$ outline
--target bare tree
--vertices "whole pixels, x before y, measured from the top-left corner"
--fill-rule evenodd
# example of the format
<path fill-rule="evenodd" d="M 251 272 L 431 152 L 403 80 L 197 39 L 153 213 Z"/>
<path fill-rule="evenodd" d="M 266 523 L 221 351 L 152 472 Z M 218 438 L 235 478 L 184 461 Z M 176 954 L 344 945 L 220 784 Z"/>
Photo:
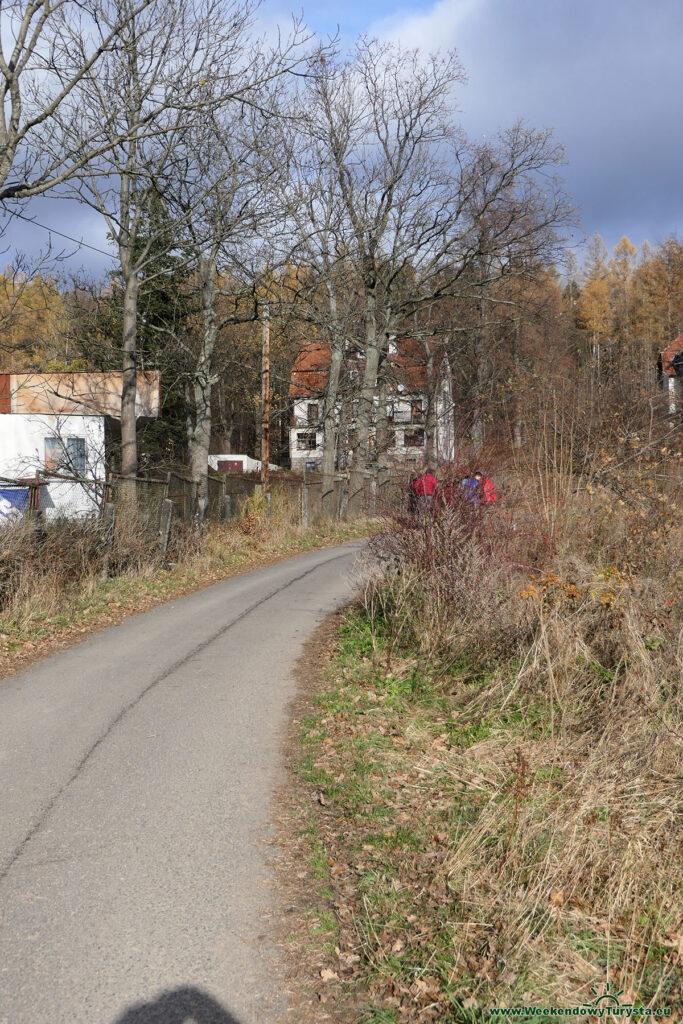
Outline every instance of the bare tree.
<path fill-rule="evenodd" d="M 203 123 L 221 103 L 250 104 L 256 83 L 249 67 L 248 41 L 254 6 L 234 0 L 157 0 L 135 15 L 132 0 L 108 0 L 107 13 L 101 12 L 99 23 L 103 35 L 126 14 L 126 27 L 118 34 L 117 45 L 99 62 L 97 72 L 84 75 L 78 92 L 83 111 L 78 125 L 71 116 L 60 119 L 64 137 L 75 150 L 92 132 L 106 130 L 113 147 L 81 173 L 70 192 L 102 214 L 117 249 L 123 293 L 123 387 L 121 418 L 122 449 L 121 468 L 127 500 L 134 500 L 137 453 L 135 409 L 136 325 L 139 290 L 152 262 L 158 258 L 158 244 L 178 245 L 177 231 L 166 222 L 155 225 L 148 215 L 152 204 L 159 200 L 169 209 L 169 197 L 163 193 L 175 167 L 185 165 L 190 127 Z M 262 80 L 269 80 L 272 71 L 261 63 Z"/>
<path fill-rule="evenodd" d="M 350 476 L 350 506 L 359 502 L 366 473 L 374 458 L 370 438 L 378 382 L 391 338 L 409 328 L 408 317 L 445 295 L 454 293 L 466 276 L 477 288 L 524 266 L 524 262 L 552 249 L 555 228 L 568 216 L 568 205 L 548 175 L 562 154 L 549 135 L 518 125 L 491 144 L 472 146 L 454 126 L 451 94 L 464 77 L 455 53 L 425 59 L 418 51 L 405 51 L 391 45 L 361 39 L 350 60 L 322 64 L 305 101 L 311 113 L 311 131 L 333 170 L 331 181 L 344 213 L 339 222 L 344 258 L 352 263 L 363 305 L 363 346 L 365 359 L 356 420 L 357 447 Z"/>
<path fill-rule="evenodd" d="M 192 399 L 192 414 L 187 428 L 192 477 L 198 484 L 199 514 L 203 518 L 208 500 L 207 470 L 212 428 L 212 393 L 219 378 L 214 363 L 216 346 L 220 333 L 229 325 L 253 322 L 258 315 L 256 284 L 258 273 L 253 264 L 258 243 L 256 236 L 259 223 L 268 211 L 258 164 L 258 113 L 251 109 L 232 125 L 221 118 L 222 111 L 190 131 L 185 160 L 174 168 L 173 206 L 182 229 L 184 248 L 192 260 L 199 308 L 199 338 L 190 355 L 192 370 L 188 383 Z"/>
<path fill-rule="evenodd" d="M 0 48 L 0 203 L 23 199 L 40 194 L 62 182 L 86 166 L 126 135 L 127 126 L 119 125 L 113 137 L 98 125 L 78 149 L 63 145 L 63 133 L 55 118 L 56 114 L 65 115 L 68 97 L 78 90 L 86 78 L 96 73 L 104 55 L 116 47 L 131 18 L 138 18 L 154 0 L 134 0 L 120 7 L 116 17 L 106 19 L 105 28 L 100 20 L 103 6 L 99 0 L 10 0 L 1 4 L 2 36 Z M 77 117 L 77 107 L 72 107 L 68 117 Z"/>
<path fill-rule="evenodd" d="M 338 169 L 324 133 L 320 131 L 318 110 L 309 104 L 309 90 L 304 88 L 290 107 L 295 116 L 278 122 L 279 136 L 275 151 L 286 154 L 287 175 L 277 179 L 277 202 L 284 215 L 284 228 L 274 242 L 283 260 L 291 260 L 297 269 L 297 286 L 291 298 L 291 315 L 300 323 L 309 343 L 313 334 L 323 348 L 329 348 L 330 359 L 322 412 L 323 451 L 321 465 L 322 479 L 322 512 L 334 516 L 334 474 L 342 424 L 341 405 L 345 397 L 343 371 L 349 347 L 358 347 L 358 311 L 356 274 L 353 263 L 347 258 L 348 220 L 338 187 Z M 322 67 L 330 66 L 327 58 Z"/>
<path fill-rule="evenodd" d="M 268 226 L 278 219 L 273 209 L 274 180 L 282 177 L 286 165 L 276 147 L 275 126 L 282 114 L 281 92 L 287 88 L 287 76 L 303 71 L 311 59 L 306 47 L 310 37 L 300 21 L 294 19 L 290 35 L 269 48 L 263 40 L 233 39 L 241 54 L 242 78 L 238 95 L 223 95 L 223 62 L 234 63 L 236 57 L 222 48 L 216 59 L 213 84 L 217 91 L 215 103 L 187 126 L 180 156 L 176 155 L 166 187 L 186 252 L 190 255 L 195 271 L 201 311 L 201 338 L 195 356 L 192 378 L 193 420 L 188 433 L 192 474 L 199 486 L 199 511 L 202 516 L 208 499 L 207 467 L 212 425 L 212 389 L 218 379 L 213 362 L 218 336 L 226 327 L 252 322 L 260 315 L 260 307 L 268 298 L 268 280 L 274 269 L 273 253 L 269 246 Z"/>

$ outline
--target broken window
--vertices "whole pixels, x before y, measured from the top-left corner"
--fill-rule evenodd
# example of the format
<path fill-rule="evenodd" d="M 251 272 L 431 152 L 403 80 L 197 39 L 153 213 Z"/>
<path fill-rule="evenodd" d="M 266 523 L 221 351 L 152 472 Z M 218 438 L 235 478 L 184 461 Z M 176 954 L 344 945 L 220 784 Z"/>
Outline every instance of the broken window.
<path fill-rule="evenodd" d="M 307 421 L 309 425 L 316 425 L 319 421 L 319 407 L 318 403 L 308 403 L 307 408 Z"/>
<path fill-rule="evenodd" d="M 411 403 L 411 421 L 414 423 L 424 423 L 424 417 L 423 400 L 416 400 Z"/>
<path fill-rule="evenodd" d="M 417 429 L 405 430 L 404 434 L 405 440 L 404 442 L 406 447 L 423 447 L 425 443 L 425 433 L 424 429 L 415 428 Z"/>
<path fill-rule="evenodd" d="M 298 433 L 297 434 L 297 449 L 309 451 L 317 449 L 317 436 L 315 431 Z"/>

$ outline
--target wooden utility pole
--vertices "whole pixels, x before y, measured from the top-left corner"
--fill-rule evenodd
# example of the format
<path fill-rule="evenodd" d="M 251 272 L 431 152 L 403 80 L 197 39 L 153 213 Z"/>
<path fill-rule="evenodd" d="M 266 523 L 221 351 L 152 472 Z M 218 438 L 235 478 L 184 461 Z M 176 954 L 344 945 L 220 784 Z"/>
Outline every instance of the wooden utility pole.
<path fill-rule="evenodd" d="M 263 310 L 262 327 L 263 331 L 262 354 L 262 433 L 261 456 L 261 480 L 264 494 L 268 493 L 269 479 L 269 367 L 270 345 L 269 304 L 265 302 Z"/>

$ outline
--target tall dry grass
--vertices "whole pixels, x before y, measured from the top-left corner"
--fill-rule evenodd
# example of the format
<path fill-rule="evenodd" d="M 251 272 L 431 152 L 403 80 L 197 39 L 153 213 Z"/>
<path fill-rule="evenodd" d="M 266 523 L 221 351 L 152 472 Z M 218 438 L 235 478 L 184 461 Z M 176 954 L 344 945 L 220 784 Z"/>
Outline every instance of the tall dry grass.
<path fill-rule="evenodd" d="M 442 509 L 420 524 L 400 516 L 376 543 L 378 574 L 365 590 L 365 609 L 386 654 L 386 671 L 400 672 L 401 661 L 423 663 L 442 683 L 456 732 L 475 723 L 482 739 L 430 755 L 421 768 L 432 778 L 450 777 L 465 787 L 469 804 L 460 826 L 450 833 L 439 871 L 464 923 L 453 953 L 453 972 L 475 970 L 474 993 L 509 1004 L 540 995 L 558 1005 L 571 1005 L 581 985 L 606 979 L 624 991 L 623 999 L 651 1005 L 683 1003 L 683 610 L 683 521 L 677 499 L 681 478 L 670 452 L 660 451 L 646 463 L 629 463 L 625 472 L 550 472 L 546 461 L 534 471 L 508 469 L 499 507 L 489 513 Z M 482 969 L 482 934 L 487 952 Z"/>

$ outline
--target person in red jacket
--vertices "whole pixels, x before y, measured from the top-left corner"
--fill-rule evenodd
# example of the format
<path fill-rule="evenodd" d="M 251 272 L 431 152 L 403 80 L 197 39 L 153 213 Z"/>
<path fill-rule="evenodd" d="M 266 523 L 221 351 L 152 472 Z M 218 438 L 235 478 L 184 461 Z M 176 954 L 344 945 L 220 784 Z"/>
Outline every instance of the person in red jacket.
<path fill-rule="evenodd" d="M 429 467 L 425 472 L 416 478 L 413 482 L 413 488 L 414 492 L 418 497 L 425 496 L 435 497 L 438 492 L 438 484 L 434 470 Z"/>
<path fill-rule="evenodd" d="M 476 471 L 473 476 L 479 487 L 479 502 L 483 508 L 490 508 L 497 499 L 497 497 L 494 486 L 491 480 L 480 471 Z"/>
<path fill-rule="evenodd" d="M 438 493 L 438 484 L 434 470 L 429 467 L 425 472 L 416 478 L 412 483 L 411 487 L 413 494 L 417 497 L 418 507 L 418 514 L 420 521 L 424 517 L 426 510 L 430 508 L 436 501 Z"/>

